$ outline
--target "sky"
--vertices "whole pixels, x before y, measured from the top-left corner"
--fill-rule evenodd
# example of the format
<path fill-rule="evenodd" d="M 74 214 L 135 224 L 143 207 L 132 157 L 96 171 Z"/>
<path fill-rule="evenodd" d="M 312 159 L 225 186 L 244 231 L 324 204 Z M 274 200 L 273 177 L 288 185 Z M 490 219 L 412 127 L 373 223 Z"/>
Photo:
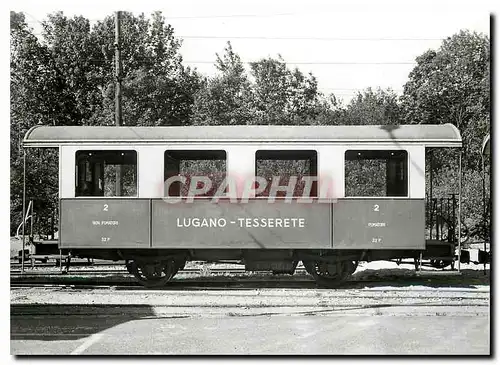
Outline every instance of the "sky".
<path fill-rule="evenodd" d="M 73 2 L 61 1 L 33 1 L 23 0 L 10 4 L 10 10 L 23 11 L 29 24 L 36 32 L 40 33 L 40 22 L 46 19 L 48 13 L 60 10 L 67 16 L 81 15 L 94 22 L 112 14 L 117 10 L 131 11 L 135 14 L 144 13 L 148 16 L 154 11 L 160 10 L 174 29 L 176 35 L 183 39 L 181 51 L 186 64 L 209 76 L 215 73 L 214 63 L 217 53 L 222 53 L 227 41 L 231 41 L 234 50 L 247 62 L 280 55 L 291 68 L 297 67 L 304 73 L 311 73 L 317 78 L 320 90 L 326 94 L 333 93 L 347 103 L 358 91 L 371 87 L 391 88 L 394 92 L 401 94 L 409 73 L 415 65 L 415 58 L 427 50 L 439 48 L 443 39 L 465 29 L 489 35 L 490 23 L 490 13 L 494 10 L 492 1 L 369 1 L 363 0 L 341 1 L 270 1 L 255 0 L 249 1 L 202 1 L 198 0 L 178 1 L 84 1 Z"/>

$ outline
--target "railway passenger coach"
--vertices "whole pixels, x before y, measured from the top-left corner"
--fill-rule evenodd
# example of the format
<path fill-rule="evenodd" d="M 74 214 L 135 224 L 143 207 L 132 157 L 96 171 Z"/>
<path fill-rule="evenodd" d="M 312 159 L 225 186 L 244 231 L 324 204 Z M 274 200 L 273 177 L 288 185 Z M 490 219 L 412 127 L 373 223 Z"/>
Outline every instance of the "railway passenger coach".
<path fill-rule="evenodd" d="M 59 247 L 71 251 L 73 256 L 126 261 L 128 270 L 144 285 L 165 285 L 188 260 L 241 260 L 250 271 L 266 270 L 293 273 L 299 260 L 320 284 L 330 286 L 344 280 L 354 272 L 359 261 L 413 257 L 426 250 L 425 223 L 426 173 L 426 147 L 461 147 L 460 133 L 452 124 L 440 125 L 358 126 L 223 126 L 201 127 L 34 127 L 25 136 L 24 147 L 59 147 L 59 186 L 60 208 Z"/>

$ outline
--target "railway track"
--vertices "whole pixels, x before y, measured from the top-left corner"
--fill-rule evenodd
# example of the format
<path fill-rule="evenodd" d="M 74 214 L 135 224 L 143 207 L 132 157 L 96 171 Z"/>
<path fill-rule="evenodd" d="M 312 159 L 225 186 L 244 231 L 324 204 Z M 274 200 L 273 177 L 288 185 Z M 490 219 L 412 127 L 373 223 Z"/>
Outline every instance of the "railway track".
<path fill-rule="evenodd" d="M 109 261 L 101 261 L 90 264 L 86 262 L 72 262 L 68 273 L 64 264 L 61 268 L 51 263 L 37 263 L 33 266 L 25 264 L 24 273 L 21 274 L 21 264 L 11 262 L 10 269 L 11 276 L 21 275 L 46 276 L 66 274 L 95 275 L 128 274 L 124 261 L 113 262 L 111 265 Z M 238 274 L 253 273 L 250 271 L 246 271 L 244 266 L 238 267 L 212 267 L 201 265 L 197 267 L 187 267 L 177 272 L 180 274 Z M 300 263 L 294 272 L 300 274 L 306 274 L 306 270 Z M 51 271 L 46 270 L 52 268 Z"/>
<path fill-rule="evenodd" d="M 95 289 L 104 288 L 123 291 L 136 290 L 159 291 L 200 289 L 221 289 L 228 290 L 232 289 L 239 290 L 243 288 L 252 289 L 266 289 L 270 288 L 293 289 L 317 289 L 319 285 L 309 276 L 253 276 L 233 277 L 201 276 L 188 278 L 176 277 L 165 286 L 157 288 L 146 288 L 138 284 L 133 276 L 129 275 L 118 277 L 75 276 L 41 277 L 25 277 L 11 278 L 10 286 L 12 289 L 19 288 L 44 288 Z M 338 286 L 335 290 L 363 290 L 367 288 L 371 290 L 389 291 L 400 290 L 418 290 L 418 287 L 438 288 L 452 288 L 459 293 L 465 285 L 474 288 L 483 283 L 472 281 L 456 283 L 443 282 L 439 278 L 431 282 L 426 278 L 414 278 L 402 278 L 397 283 L 392 279 L 385 278 L 375 279 L 359 279 L 347 281 Z"/>
<path fill-rule="evenodd" d="M 48 264 L 44 266 L 36 265 L 34 269 L 27 268 L 21 273 L 20 265 L 11 265 L 10 283 L 12 288 L 23 287 L 48 287 L 52 285 L 66 287 L 90 288 L 94 287 L 135 288 L 142 288 L 124 266 L 120 267 L 120 263 L 110 264 L 108 260 L 101 262 L 94 262 L 91 266 L 81 264 L 76 266 L 71 265 L 69 272 L 61 271 L 58 267 Z M 244 266 L 234 267 L 213 267 L 209 265 L 198 265 L 191 263 L 191 267 L 187 267 L 180 271 L 168 285 L 166 289 L 183 287 L 190 288 L 198 287 L 207 288 L 238 288 L 245 287 L 263 288 L 267 287 L 282 288 L 313 288 L 317 287 L 314 280 L 306 271 L 302 265 L 298 266 L 294 275 L 282 274 L 275 275 L 270 272 L 255 272 L 245 271 Z M 426 276 L 421 276 L 417 273 L 394 274 L 384 275 L 380 277 L 358 273 L 350 280 L 342 284 L 339 288 L 359 288 L 365 286 L 376 286 L 443 285 L 459 286 L 468 285 L 489 285 L 489 277 L 484 276 L 470 277 L 457 276 L 453 279 L 446 275 L 450 273 L 439 271 L 433 271 L 430 278 Z"/>
<path fill-rule="evenodd" d="M 99 274 L 116 273 L 114 274 L 127 273 L 124 261 L 115 262 L 111 264 L 107 260 L 90 264 L 86 262 L 79 262 L 71 263 L 70 270 L 71 273 L 90 274 L 90 273 Z M 225 273 L 232 274 L 236 274 L 248 272 L 243 266 L 234 268 L 234 267 L 226 268 L 203 266 L 198 267 L 188 267 L 179 271 L 179 273 L 200 273 L 207 272 L 221 274 Z M 51 274 L 61 273 L 61 269 L 65 269 L 65 265 L 60 266 L 52 263 L 36 263 L 34 266 L 26 264 L 24 266 L 24 273 L 35 275 L 44 273 L 43 269 L 53 268 L 54 269 Z M 10 267 L 10 274 L 21 274 L 21 264 L 11 262 Z M 300 262 L 295 271 L 297 273 L 307 273 L 301 262 Z M 409 262 L 402 262 L 406 264 Z"/>
<path fill-rule="evenodd" d="M 67 286 L 53 285 L 40 288 L 25 287 L 11 292 L 11 312 L 15 315 L 101 315 L 108 316 L 129 314 L 151 316 L 188 315 L 236 315 L 240 316 L 281 314 L 318 315 L 345 311 L 349 314 L 353 314 L 357 311 L 373 311 L 359 313 L 379 315 L 384 313 L 409 316 L 425 313 L 429 315 L 488 315 L 490 303 L 490 291 L 485 288 L 476 289 L 462 288 L 439 290 L 428 288 L 348 288 L 333 290 L 318 290 L 312 281 L 309 286 L 280 288 L 268 287 L 223 287 L 219 286 L 207 288 L 199 285 L 186 287 L 184 282 L 179 288 L 174 280 L 168 288 L 148 289 L 132 285 L 126 288 L 113 288 L 105 286 Z"/>
<path fill-rule="evenodd" d="M 78 259 L 71 259 L 71 267 L 95 267 L 118 266 L 125 266 L 125 261 L 121 260 L 121 261 L 97 260 L 95 260 L 90 262 L 86 260 Z M 50 260 L 50 262 L 40 262 L 38 259 L 34 264 L 35 267 L 60 267 L 54 260 Z M 10 264 L 10 268 L 20 268 L 22 265 L 17 258 L 15 260 L 11 259 Z M 24 266 L 27 267 L 33 266 L 31 264 L 31 260 L 25 260 Z"/>
<path fill-rule="evenodd" d="M 186 268 L 182 270 L 179 270 L 179 274 L 202 274 L 206 273 L 217 274 L 239 274 L 250 273 L 243 268 Z M 71 268 L 69 272 L 64 273 L 66 275 L 85 275 L 128 274 L 127 268 L 119 269 L 99 269 L 95 270 L 91 269 L 79 269 Z M 31 270 L 26 268 L 23 274 L 22 274 L 20 269 L 10 270 L 11 275 L 23 275 L 28 276 L 28 275 L 39 276 L 48 276 L 55 275 L 59 276 L 63 273 L 58 269 L 53 271 Z M 295 273 L 306 273 L 305 268 L 298 268 Z"/>
<path fill-rule="evenodd" d="M 354 297 L 358 299 L 371 298 L 387 299 L 402 298 L 420 298 L 425 299 L 436 298 L 460 300 L 467 299 L 478 301 L 490 300 L 490 290 L 486 289 L 455 288 L 443 291 L 430 288 L 417 288 L 399 287 L 385 288 L 370 287 L 358 288 L 347 285 L 333 291 L 323 291 L 321 296 L 325 297 L 346 298 L 350 298 Z M 221 282 L 207 281 L 196 281 L 174 280 L 167 286 L 162 288 L 147 288 L 132 282 L 125 285 L 118 291 L 135 292 L 159 292 L 172 290 L 181 293 L 180 288 L 189 287 L 190 292 L 193 287 L 203 284 L 207 286 L 221 284 Z M 118 290 L 117 286 L 109 285 L 74 284 L 70 285 L 66 284 L 17 284 L 16 287 L 22 288 L 66 289 L 69 291 L 76 289 L 83 289 L 94 290 L 106 289 Z M 297 282 L 297 288 L 302 287 L 305 289 L 317 289 L 315 285 L 308 285 L 316 283 L 312 280 L 302 280 Z M 266 294 L 266 292 L 259 292 L 259 298 L 282 296 L 282 292 L 271 294 Z M 245 280 L 242 284 L 262 283 L 262 280 Z M 253 288 L 249 287 L 247 291 L 258 290 L 271 290 L 275 288 Z M 308 291 L 302 292 L 297 296 L 305 297 L 309 296 Z M 365 284 L 372 281 L 347 282 L 350 284 L 360 283 Z M 283 288 L 293 290 L 294 288 Z M 237 295 L 233 293 L 232 296 Z"/>
<path fill-rule="evenodd" d="M 490 303 L 490 291 L 488 286 L 473 287 L 474 283 L 460 278 L 451 284 L 443 277 L 402 276 L 396 280 L 392 277 L 386 277 L 366 279 L 362 276 L 346 282 L 334 290 L 318 288 L 317 284 L 302 268 L 294 275 L 272 275 L 268 273 L 245 272 L 243 268 L 208 268 L 188 267 L 183 270 L 166 286 L 158 288 L 146 288 L 137 284 L 136 279 L 125 270 L 101 270 L 106 276 L 96 276 L 96 270 L 72 270 L 64 276 L 59 272 L 47 276 L 45 272 L 38 275 L 22 274 L 11 276 L 11 303 L 14 307 L 14 313 L 44 315 L 99 314 L 107 316 L 126 313 L 145 313 L 158 316 L 183 315 L 251 315 L 256 313 L 279 314 L 286 313 L 306 315 L 317 315 L 330 314 L 344 310 L 351 314 L 357 311 L 372 311 L 374 315 L 389 313 L 393 315 L 413 315 L 424 312 L 430 315 L 451 315 L 456 312 L 462 315 L 488 315 Z"/>

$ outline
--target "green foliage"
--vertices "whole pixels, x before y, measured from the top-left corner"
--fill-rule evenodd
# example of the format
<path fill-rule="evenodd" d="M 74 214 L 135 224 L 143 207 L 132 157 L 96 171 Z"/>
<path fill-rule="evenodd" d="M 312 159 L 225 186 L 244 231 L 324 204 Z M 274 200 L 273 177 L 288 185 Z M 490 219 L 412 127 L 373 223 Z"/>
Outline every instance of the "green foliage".
<path fill-rule="evenodd" d="M 202 125 L 247 125 L 251 124 L 264 125 L 334 124 L 338 114 L 336 109 L 337 105 L 335 98 L 326 98 L 318 89 L 317 79 L 311 74 L 305 76 L 299 69 L 290 70 L 282 58 L 276 59 L 270 58 L 251 63 L 248 72 L 245 68 L 239 56 L 228 42 L 222 56 L 217 54 L 216 67 L 218 71 L 217 75 L 206 80 L 203 87 L 195 96 L 193 120 L 193 124 Z"/>
<path fill-rule="evenodd" d="M 204 87 L 199 90 L 195 96 L 193 109 L 194 111 L 192 121 L 194 125 L 241 125 L 252 124 L 253 119 L 252 94 L 251 86 L 240 58 L 233 50 L 229 42 L 224 51 L 222 58 L 217 54 L 216 68 L 219 74 L 214 77 L 204 81 Z"/>
<path fill-rule="evenodd" d="M 57 117 L 64 123 L 71 117 L 72 113 L 65 100 L 57 98 L 59 83 L 57 77 L 53 72 L 54 65 L 50 56 L 50 52 L 44 45 L 40 44 L 27 25 L 23 14 L 11 12 L 11 43 L 10 47 L 11 65 L 11 83 L 10 87 L 11 117 L 11 142 L 10 146 L 11 176 L 10 188 L 11 196 L 11 234 L 15 233 L 17 227 L 22 221 L 23 189 L 23 153 L 21 147 L 22 138 L 29 128 L 38 123 L 53 124 Z M 38 201 L 35 208 L 41 216 L 54 208 L 56 203 L 58 182 L 57 163 L 57 155 L 54 150 L 48 149 L 35 154 L 28 150 L 30 164 L 27 167 L 27 189 L 26 194 L 27 200 L 34 199 Z"/>
<path fill-rule="evenodd" d="M 90 22 L 82 17 L 66 18 L 61 11 L 48 16 L 48 20 L 43 21 L 43 43 L 49 53 L 52 65 L 51 69 L 57 80 L 57 94 L 51 102 L 63 101 L 67 107 L 64 121 L 59 117 L 52 122 L 56 125 L 67 125 L 84 124 L 91 116 L 93 112 L 93 106 L 99 103 L 99 94 L 95 84 L 97 74 L 96 65 L 100 51 L 97 41 L 91 34 Z"/>
<path fill-rule="evenodd" d="M 360 92 L 348 104 L 342 119 L 342 124 L 351 125 L 389 125 L 400 124 L 403 116 L 398 100 L 398 96 L 391 90 L 383 90 L 379 88 L 374 92 L 370 87 L 362 92 Z"/>
<path fill-rule="evenodd" d="M 58 152 L 54 149 L 40 149 L 40 151 L 26 150 L 27 156 L 26 158 L 27 162 L 26 169 L 27 173 L 26 180 L 26 207 L 31 199 L 34 201 L 34 210 L 36 221 L 34 229 L 38 232 L 48 234 L 50 230 L 49 223 L 46 218 L 50 217 L 56 209 L 58 200 Z M 23 168 L 22 157 L 12 163 L 11 164 L 10 174 L 11 178 L 10 185 L 10 196 L 11 221 L 10 223 L 11 235 L 15 234 L 18 226 L 22 221 L 23 193 Z"/>
<path fill-rule="evenodd" d="M 463 141 L 463 173 L 462 180 L 464 225 L 467 232 L 478 238 L 489 238 L 489 216 L 484 217 L 483 210 L 481 152 L 482 139 L 490 132 L 490 68 L 490 50 L 488 37 L 473 32 L 462 31 L 445 40 L 437 51 L 429 50 L 417 58 L 417 65 L 409 75 L 409 80 L 405 85 L 401 105 L 406 123 L 430 124 L 452 123 L 459 128 Z M 456 172 L 458 162 L 457 151 L 439 149 L 434 152 L 435 196 L 445 193 L 458 192 L 458 177 Z M 489 201 L 490 189 L 487 185 L 485 200 Z M 485 178 L 489 182 L 489 172 Z"/>
<path fill-rule="evenodd" d="M 117 169 L 121 168 L 121 192 L 120 196 L 137 196 L 137 164 L 108 164 L 104 163 L 104 178 L 103 180 L 104 196 L 117 196 L 116 191 L 116 179 Z"/>
<path fill-rule="evenodd" d="M 40 41 L 27 26 L 23 13 L 11 12 L 11 195 L 11 234 L 21 221 L 22 201 L 22 164 L 21 141 L 28 129 L 35 125 L 114 125 L 115 63 L 114 55 L 115 29 L 114 17 L 110 16 L 91 27 L 89 20 L 81 16 L 68 18 L 61 12 L 51 14 L 42 22 L 43 32 Z M 190 123 L 194 94 L 201 85 L 200 76 L 192 70 L 183 66 L 179 50 L 181 43 L 174 35 L 173 29 L 159 12 L 155 13 L 148 20 L 144 15 L 136 16 L 122 11 L 122 55 L 123 125 L 181 125 Z M 34 191 L 27 194 L 38 200 L 46 200 L 50 206 L 57 206 L 57 154 L 46 154 L 47 161 L 33 152 L 30 157 L 27 180 Z"/>
<path fill-rule="evenodd" d="M 279 59 L 264 59 L 250 64 L 250 72 L 253 79 L 254 98 L 253 103 L 256 112 L 255 119 L 255 124 L 292 125 L 308 124 L 307 120 L 313 120 L 321 113 L 322 109 L 326 104 L 322 103 L 324 96 L 318 91 L 318 83 L 316 79 L 311 73 L 306 76 L 296 68 L 292 70 L 289 69 L 280 55 Z"/>
<path fill-rule="evenodd" d="M 362 196 L 373 197 L 381 197 L 386 196 L 386 188 L 387 184 L 386 177 L 386 162 L 383 160 L 379 160 L 375 159 L 371 160 L 347 160 L 345 163 L 345 195 L 348 196 L 358 197 Z"/>
<path fill-rule="evenodd" d="M 489 83 L 490 75 L 490 50 L 488 37 L 479 34 L 461 30 L 459 33 L 445 40 L 440 48 L 436 51 L 429 50 L 417 59 L 417 65 L 409 76 L 409 80 L 405 85 L 402 100 L 406 123 L 431 124 L 438 124 L 451 123 L 458 127 L 464 140 L 464 167 L 476 170 L 480 168 L 480 146 L 485 135 L 489 133 L 490 87 Z"/>
<path fill-rule="evenodd" d="M 160 12 L 154 12 L 149 20 L 142 14 L 136 17 L 129 13 L 122 11 L 121 15 L 122 101 L 122 125 L 152 126 L 167 125 L 188 125 L 192 111 L 193 95 L 200 86 L 200 76 L 192 70 L 182 65 L 182 58 L 179 52 L 181 41 L 175 38 L 173 28 L 166 23 Z M 112 15 L 94 25 L 89 38 L 95 41 L 93 60 L 96 66 L 93 80 L 95 101 L 89 104 L 94 109 L 89 120 L 84 124 L 97 125 L 113 125 L 115 108 L 115 21 Z"/>

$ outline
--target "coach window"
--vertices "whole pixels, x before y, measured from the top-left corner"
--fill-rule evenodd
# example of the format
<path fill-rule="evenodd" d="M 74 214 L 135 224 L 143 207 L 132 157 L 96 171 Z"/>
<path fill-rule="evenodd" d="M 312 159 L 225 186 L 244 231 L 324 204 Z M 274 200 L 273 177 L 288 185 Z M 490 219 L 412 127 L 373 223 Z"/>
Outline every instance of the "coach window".
<path fill-rule="evenodd" d="M 408 195 L 407 156 L 407 152 L 399 150 L 349 150 L 345 152 L 345 197 L 399 197 Z"/>
<path fill-rule="evenodd" d="M 180 181 L 174 181 L 168 185 L 168 196 L 187 196 L 188 194 L 191 182 L 191 177 L 196 176 L 208 177 L 211 182 L 211 187 L 204 193 L 197 193 L 196 196 L 214 196 L 226 177 L 226 152 L 223 150 L 169 150 L 164 152 L 164 181 L 174 176 L 180 176 L 185 178 L 184 183 Z M 203 191 L 203 183 L 199 182 L 195 188 Z M 163 195 L 167 196 L 166 190 Z"/>
<path fill-rule="evenodd" d="M 127 150 L 95 151 L 86 151 L 76 151 L 76 179 L 75 196 L 103 196 L 107 197 L 122 196 L 137 196 L 137 151 Z"/>
<path fill-rule="evenodd" d="M 298 197 L 306 196 L 313 197 L 317 197 L 317 152 L 313 150 L 260 150 L 256 152 L 255 167 L 255 176 L 265 178 L 267 182 L 266 189 L 256 196 L 269 196 L 273 177 L 279 177 L 279 186 L 288 186 L 291 176 L 297 176 L 297 181 L 294 191 L 293 196 Z M 304 177 L 312 177 L 312 185 L 306 188 L 306 180 Z M 286 196 L 286 191 L 280 190 L 276 192 L 276 196 Z"/>

